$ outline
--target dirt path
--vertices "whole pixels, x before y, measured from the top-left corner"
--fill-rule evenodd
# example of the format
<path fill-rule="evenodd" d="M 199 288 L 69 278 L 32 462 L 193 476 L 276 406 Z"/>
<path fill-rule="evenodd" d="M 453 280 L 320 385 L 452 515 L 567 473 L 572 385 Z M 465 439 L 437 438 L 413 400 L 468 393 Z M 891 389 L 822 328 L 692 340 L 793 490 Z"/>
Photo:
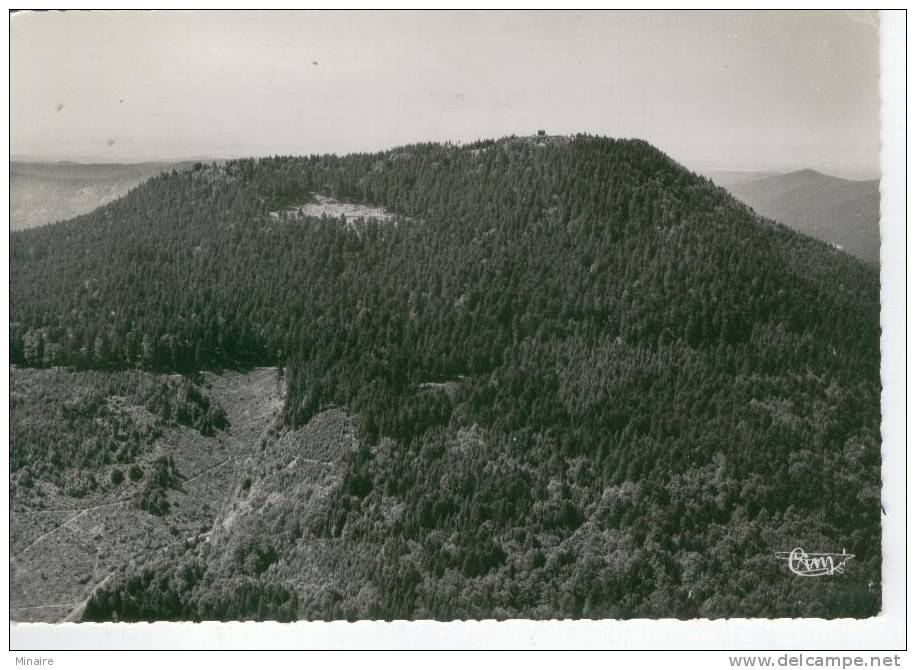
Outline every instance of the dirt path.
<path fill-rule="evenodd" d="M 103 579 L 90 589 L 89 593 L 83 600 L 76 603 L 72 603 L 72 607 L 61 621 L 70 622 L 78 622 L 88 602 L 94 594 L 110 581 L 115 574 L 115 571 L 111 572 Z"/>
<path fill-rule="evenodd" d="M 41 535 L 26 547 L 11 556 L 11 560 L 18 557 L 48 537 L 60 530 L 68 526 L 81 517 L 92 511 L 113 506 L 127 503 L 136 499 L 136 497 L 132 497 L 127 499 L 81 509 L 59 510 L 54 511 L 66 511 L 79 512 L 63 523 Z M 203 470 L 192 477 L 182 482 L 183 486 L 201 477 L 233 460 L 234 457 L 231 456 L 219 463 Z M 49 607 L 47 606 L 35 606 L 38 607 Z M 40 510 L 43 511 L 53 511 L 51 510 Z M 24 608 L 13 608 L 16 609 L 26 609 Z"/>
<path fill-rule="evenodd" d="M 124 504 L 132 501 L 134 498 L 127 499 L 86 508 L 73 516 L 63 523 L 48 531 L 37 538 L 22 550 L 11 556 L 11 560 L 20 556 L 43 540 L 60 530 L 68 526 L 75 521 L 93 510 Z"/>
<path fill-rule="evenodd" d="M 229 372 L 218 375 L 209 373 L 209 395 L 225 409 L 230 428 L 221 437 L 229 452 L 225 459 L 200 471 L 182 482 L 183 487 L 211 473 L 219 477 L 218 488 L 226 487 L 226 497 L 221 503 L 222 510 L 213 511 L 214 523 L 232 498 L 240 472 L 239 462 L 258 448 L 260 438 L 273 427 L 282 410 L 283 390 L 274 368 L 261 368 L 245 372 Z M 64 522 L 37 537 L 26 547 L 10 557 L 25 569 L 21 578 L 29 581 L 21 584 L 21 595 L 28 597 L 32 585 L 42 584 L 33 594 L 36 600 L 47 599 L 49 603 L 16 605 L 10 602 L 10 612 L 48 612 L 28 617 L 28 620 L 54 621 L 78 621 L 89 599 L 112 579 L 123 573 L 129 564 L 150 559 L 145 545 L 133 543 L 125 546 L 128 551 L 112 564 L 114 568 L 87 591 L 80 589 L 78 598 L 84 594 L 84 598 L 74 601 L 74 587 L 79 576 L 76 572 L 53 584 L 33 581 L 42 561 L 57 560 L 46 552 L 35 553 L 32 549 L 65 528 L 93 512 L 126 504 L 137 498 L 133 497 L 84 508 L 49 510 L 24 510 L 13 514 L 52 512 L 74 512 Z M 198 438 L 176 448 L 200 449 L 209 447 Z M 64 544 L 69 547 L 88 538 L 87 532 L 65 539 Z M 173 527 L 175 522 L 169 515 L 160 522 Z M 158 553 L 171 547 L 173 542 L 160 547 Z M 59 548 L 51 544 L 50 552 L 60 552 Z M 69 565 L 63 556 L 60 564 Z"/>
<path fill-rule="evenodd" d="M 233 456 L 229 456 L 228 458 L 221 462 L 205 469 L 190 478 L 183 481 L 181 485 L 185 485 L 220 467 L 233 460 L 234 458 Z"/>

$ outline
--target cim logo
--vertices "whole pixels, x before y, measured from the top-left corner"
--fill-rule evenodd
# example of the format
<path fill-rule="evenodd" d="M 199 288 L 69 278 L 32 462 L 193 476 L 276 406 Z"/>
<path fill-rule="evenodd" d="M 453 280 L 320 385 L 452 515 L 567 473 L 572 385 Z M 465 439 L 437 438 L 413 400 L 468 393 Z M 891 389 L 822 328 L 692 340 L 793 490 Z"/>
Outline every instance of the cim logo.
<path fill-rule="evenodd" d="M 775 555 L 777 559 L 787 561 L 790 571 L 799 576 L 812 577 L 827 576 L 837 574 L 844 574 L 844 564 L 855 556 L 844 552 L 840 553 L 808 553 L 801 548 L 796 548 L 789 552 L 777 552 Z"/>

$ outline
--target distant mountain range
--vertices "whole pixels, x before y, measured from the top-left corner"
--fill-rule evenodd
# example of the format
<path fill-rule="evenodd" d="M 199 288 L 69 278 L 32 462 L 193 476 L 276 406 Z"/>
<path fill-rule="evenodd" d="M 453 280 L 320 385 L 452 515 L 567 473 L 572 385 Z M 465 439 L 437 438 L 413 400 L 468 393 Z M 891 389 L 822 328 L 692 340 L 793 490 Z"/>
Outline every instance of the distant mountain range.
<path fill-rule="evenodd" d="M 12 161 L 10 165 L 10 230 L 22 230 L 69 219 L 87 213 L 124 195 L 132 188 L 165 170 L 170 169 L 179 164 L 165 163 L 114 164 L 84 164 L 69 162 L 28 162 Z"/>
<path fill-rule="evenodd" d="M 803 170 L 785 174 L 775 174 L 763 172 L 712 172 L 707 176 L 762 215 L 785 224 L 798 231 L 838 247 L 863 260 L 876 264 L 880 261 L 880 231 L 879 227 L 880 197 L 878 180 L 856 181 L 829 176 L 813 170 Z"/>

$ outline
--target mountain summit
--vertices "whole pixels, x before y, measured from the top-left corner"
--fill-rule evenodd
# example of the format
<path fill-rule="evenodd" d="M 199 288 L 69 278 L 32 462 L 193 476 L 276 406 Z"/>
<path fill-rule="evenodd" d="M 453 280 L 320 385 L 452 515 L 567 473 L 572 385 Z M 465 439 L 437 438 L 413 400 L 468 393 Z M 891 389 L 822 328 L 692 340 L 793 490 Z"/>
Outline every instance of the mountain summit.
<path fill-rule="evenodd" d="M 197 584 L 232 583 L 233 616 L 331 618 L 868 616 L 880 610 L 880 416 L 879 285 L 877 268 L 757 215 L 754 211 L 642 140 L 534 136 L 464 144 L 416 144 L 378 153 L 241 160 L 164 173 L 89 215 L 11 236 L 11 359 L 19 365 L 174 372 L 275 365 L 284 373 L 282 422 L 242 459 L 234 501 L 208 543 L 159 560 L 141 578 L 112 579 L 89 605 L 96 619 L 193 616 Z M 813 551 L 846 550 L 857 558 L 841 581 L 797 580 L 774 556 L 800 544 Z M 317 586 L 308 568 L 316 546 L 346 577 Z M 293 483 L 305 461 L 340 472 L 313 491 Z"/>

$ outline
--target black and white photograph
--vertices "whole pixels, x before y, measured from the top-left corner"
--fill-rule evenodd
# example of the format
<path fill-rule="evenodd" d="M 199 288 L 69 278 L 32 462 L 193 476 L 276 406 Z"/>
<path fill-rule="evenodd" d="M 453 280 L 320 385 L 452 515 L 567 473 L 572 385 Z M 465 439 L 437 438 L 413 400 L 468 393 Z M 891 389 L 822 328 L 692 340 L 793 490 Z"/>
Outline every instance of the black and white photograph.
<path fill-rule="evenodd" d="M 905 442 L 882 432 L 883 368 L 904 366 L 882 354 L 882 333 L 903 337 L 903 313 L 882 305 L 889 226 L 906 225 L 883 214 L 882 43 L 887 12 L 825 9 L 700 11 L 165 10 L 11 11 L 9 17 L 8 447 L 9 609 L 11 632 L 127 630 L 141 622 L 492 622 L 842 620 L 864 627 L 887 618 L 888 560 L 903 580 L 903 551 L 888 554 L 888 532 L 903 537 L 904 498 L 888 498 L 881 464 L 903 475 Z"/>

